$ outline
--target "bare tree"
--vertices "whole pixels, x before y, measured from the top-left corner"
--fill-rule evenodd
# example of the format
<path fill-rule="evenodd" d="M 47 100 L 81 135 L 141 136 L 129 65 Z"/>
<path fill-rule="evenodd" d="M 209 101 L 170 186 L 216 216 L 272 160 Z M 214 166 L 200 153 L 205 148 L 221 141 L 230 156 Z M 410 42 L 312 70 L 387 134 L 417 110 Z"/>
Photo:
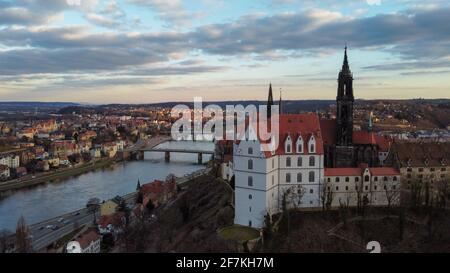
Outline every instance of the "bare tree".
<path fill-rule="evenodd" d="M 8 249 L 8 238 L 9 232 L 6 230 L 4 229 L 0 231 L 0 253 L 6 253 Z"/>
<path fill-rule="evenodd" d="M 450 183 L 449 178 L 445 179 L 446 178 L 441 178 L 443 179 L 438 180 L 436 184 L 437 188 L 437 198 L 438 206 L 443 209 L 445 209 L 447 205 L 447 199 L 449 198 L 450 192 Z"/>
<path fill-rule="evenodd" d="M 31 247 L 28 227 L 23 216 L 21 216 L 18 221 L 16 229 L 16 242 L 15 246 L 16 252 L 22 253 L 26 253 L 31 251 Z"/>
<path fill-rule="evenodd" d="M 392 205 L 395 205 L 399 203 L 400 199 L 400 192 L 397 187 L 394 187 L 393 183 L 387 182 L 389 181 L 384 181 L 383 185 L 387 202 L 388 204 L 388 209 L 390 209 Z"/>
<path fill-rule="evenodd" d="M 321 190 L 320 194 L 320 198 L 322 205 L 322 210 L 323 212 L 328 211 L 332 208 L 331 207 L 333 199 L 333 193 L 331 189 L 331 187 L 329 187 L 327 183 L 324 183 Z"/>

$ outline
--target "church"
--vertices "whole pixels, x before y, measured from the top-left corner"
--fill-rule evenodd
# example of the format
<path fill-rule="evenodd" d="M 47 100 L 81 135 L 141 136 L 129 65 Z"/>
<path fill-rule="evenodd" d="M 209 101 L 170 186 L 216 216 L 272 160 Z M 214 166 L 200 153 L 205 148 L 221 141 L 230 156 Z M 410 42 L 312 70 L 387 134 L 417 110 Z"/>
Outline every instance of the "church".
<path fill-rule="evenodd" d="M 353 75 L 350 69 L 348 59 L 346 46 L 345 51 L 343 65 L 338 77 L 338 84 L 336 102 L 336 107 L 337 111 L 335 120 L 320 120 L 321 131 L 323 135 L 324 144 L 325 162 L 325 167 L 333 168 L 342 167 L 356 167 L 362 164 L 368 164 L 369 167 L 375 167 L 382 166 L 389 150 L 390 144 L 392 140 L 386 137 L 377 135 L 372 132 L 370 127 L 368 131 L 354 131 L 353 124 L 354 95 L 353 90 Z"/>
<path fill-rule="evenodd" d="M 389 151 L 391 140 L 370 131 L 354 131 L 353 124 L 353 76 L 350 70 L 346 47 L 343 65 L 338 77 L 337 108 L 337 116 L 335 120 L 321 119 L 317 113 L 287 114 L 282 112 L 282 102 L 280 97 L 279 131 L 278 135 L 279 145 L 274 151 L 265 151 L 261 149 L 262 140 L 241 140 L 233 142 L 233 168 L 235 188 L 235 224 L 257 227 L 263 226 L 265 215 L 272 215 L 280 212 L 284 204 L 291 208 L 316 209 L 322 207 L 324 198 L 330 199 L 331 206 L 336 207 L 345 202 L 350 206 L 354 206 L 364 197 L 369 204 L 382 206 L 393 200 L 386 200 L 386 189 L 399 190 L 400 174 L 396 169 L 382 166 Z M 268 110 L 274 105 L 271 85 L 269 87 Z M 249 134 L 257 131 L 257 124 L 249 124 Z"/>

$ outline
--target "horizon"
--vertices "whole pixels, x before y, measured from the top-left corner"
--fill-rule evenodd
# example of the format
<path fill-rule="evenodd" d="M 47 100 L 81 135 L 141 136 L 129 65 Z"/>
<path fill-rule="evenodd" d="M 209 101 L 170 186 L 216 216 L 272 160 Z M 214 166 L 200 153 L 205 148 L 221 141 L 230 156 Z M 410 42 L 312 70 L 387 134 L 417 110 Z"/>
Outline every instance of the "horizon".
<path fill-rule="evenodd" d="M 344 46 L 348 46 L 349 63 L 355 79 L 355 98 L 370 100 L 377 99 L 450 98 L 450 56 L 448 51 L 450 16 L 450 2 L 441 0 L 422 1 L 414 0 L 348 0 L 337 3 L 330 1 L 268 0 L 253 2 L 210 0 L 197 1 L 123 0 L 83 0 L 78 1 L 60 0 L 2 1 L 0 8 L 0 101 L 69 101 L 79 103 L 110 104 L 119 103 L 130 104 L 181 101 L 192 101 L 194 97 L 202 97 L 204 101 L 266 100 L 269 83 L 273 85 L 275 99 L 282 90 L 284 100 L 318 99 L 327 100 L 336 98 L 337 77 L 342 65 Z"/>

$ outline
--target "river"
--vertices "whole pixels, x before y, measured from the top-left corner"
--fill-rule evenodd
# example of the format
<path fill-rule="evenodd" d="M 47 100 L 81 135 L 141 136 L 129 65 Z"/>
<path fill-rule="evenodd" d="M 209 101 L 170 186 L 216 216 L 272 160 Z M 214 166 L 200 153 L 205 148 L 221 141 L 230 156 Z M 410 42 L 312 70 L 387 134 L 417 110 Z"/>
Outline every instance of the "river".
<path fill-rule="evenodd" d="M 70 212 L 83 207 L 90 198 L 96 197 L 103 201 L 118 195 L 122 195 L 135 191 L 138 179 L 143 184 L 158 179 L 165 179 L 167 175 L 172 173 L 178 176 L 190 173 L 206 167 L 197 163 L 197 154 L 171 154 L 171 163 L 164 162 L 164 153 L 158 152 L 145 152 L 145 160 L 124 162 L 118 163 L 108 167 L 90 172 L 57 182 L 43 184 L 9 192 L 0 199 L 0 229 L 6 229 L 14 231 L 18 219 L 22 214 L 29 225 Z M 200 150 L 213 150 L 215 145 L 211 142 L 198 142 L 185 141 L 181 142 L 168 142 L 161 144 L 155 148 L 181 148 L 185 147 L 196 148 Z M 204 163 L 210 159 L 210 155 L 203 155 Z"/>

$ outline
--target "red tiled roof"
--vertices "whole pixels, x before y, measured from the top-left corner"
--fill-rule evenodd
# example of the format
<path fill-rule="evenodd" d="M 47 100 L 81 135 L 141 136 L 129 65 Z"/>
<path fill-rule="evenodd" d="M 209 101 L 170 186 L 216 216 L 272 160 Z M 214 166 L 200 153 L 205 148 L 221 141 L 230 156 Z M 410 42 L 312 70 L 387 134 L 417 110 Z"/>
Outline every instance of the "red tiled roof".
<path fill-rule="evenodd" d="M 325 168 L 325 176 L 361 176 L 365 169 L 365 168 L 366 167 L 363 166 L 356 168 Z M 375 167 L 373 168 L 369 168 L 369 173 L 370 171 L 371 175 L 378 176 L 385 176 L 400 175 L 399 171 L 397 169 L 389 167 Z"/>
<path fill-rule="evenodd" d="M 325 176 L 361 176 L 362 173 L 362 169 L 360 168 L 325 168 Z"/>
<path fill-rule="evenodd" d="M 358 144 L 369 144 L 376 145 L 375 135 L 373 132 L 363 131 L 354 131 L 353 134 L 353 143 Z"/>
<path fill-rule="evenodd" d="M 301 135 L 303 142 L 303 154 L 308 154 L 308 143 L 311 137 L 314 136 L 316 143 L 316 154 L 323 154 L 323 144 L 321 135 L 319 118 L 317 114 L 313 113 L 308 113 L 304 114 L 284 114 L 279 116 L 279 132 L 278 136 L 279 144 L 274 154 L 280 155 L 285 153 L 285 141 L 289 135 L 293 143 L 291 149 L 293 154 L 296 154 L 296 143 L 300 135 Z M 258 138 L 262 139 L 259 137 L 258 122 L 254 122 L 253 125 L 254 131 L 258 133 Z M 272 153 L 269 151 L 265 152 L 266 157 L 271 157 Z M 262 143 L 270 143 L 267 141 L 260 141 Z M 270 122 L 267 127 L 270 128 Z M 235 142 L 239 144 L 239 141 Z"/>
<path fill-rule="evenodd" d="M 124 212 L 116 212 L 116 213 L 109 215 L 102 215 L 98 221 L 98 224 L 103 228 L 105 228 L 110 224 L 116 227 L 121 226 L 123 223 Z"/>
<path fill-rule="evenodd" d="M 396 168 L 388 167 L 376 167 L 372 168 L 369 168 L 369 170 L 371 174 L 376 176 L 389 175 L 400 175 L 400 173 Z"/>
<path fill-rule="evenodd" d="M 91 242 L 98 240 L 100 237 L 100 236 L 95 230 L 91 230 L 79 236 L 76 240 L 80 245 L 82 249 L 83 249 L 89 246 Z"/>

